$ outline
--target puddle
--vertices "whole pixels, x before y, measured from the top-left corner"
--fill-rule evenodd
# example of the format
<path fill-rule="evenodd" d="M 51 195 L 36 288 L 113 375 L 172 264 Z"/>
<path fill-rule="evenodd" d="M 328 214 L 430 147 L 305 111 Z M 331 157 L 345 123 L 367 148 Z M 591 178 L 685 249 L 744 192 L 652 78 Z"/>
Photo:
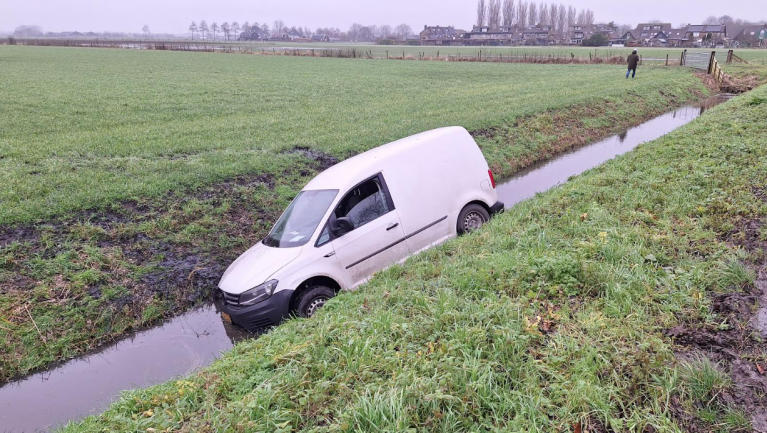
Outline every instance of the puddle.
<path fill-rule="evenodd" d="M 657 139 L 688 123 L 701 115 L 708 109 L 730 98 L 728 94 L 709 99 L 700 104 L 683 107 L 655 118 L 629 130 L 596 143 L 577 148 L 524 170 L 498 184 L 497 191 L 499 200 L 503 202 L 507 209 L 518 203 L 534 196 L 538 193 L 546 191 L 565 182 L 572 176 L 578 175 L 634 148 L 643 143 Z"/>
<path fill-rule="evenodd" d="M 70 421 L 102 412 L 125 390 L 148 387 L 178 377 L 188 375 L 208 365 L 239 341 L 250 336 L 244 331 L 224 324 L 215 306 L 209 305 L 173 319 L 161 326 L 135 335 L 92 355 L 66 363 L 59 367 L 0 387 L 0 432 L 45 431 Z M 594 144 L 579 148 L 522 172 L 497 187 L 499 198 L 508 207 L 565 182 L 569 178 L 628 151 L 643 143 L 660 137 L 700 116 L 708 108 L 721 102 L 725 98 L 715 98 L 698 105 L 684 107 L 656 118 L 623 133 Z"/>
<path fill-rule="evenodd" d="M 30 376 L 22 380 L 8 384 L 0 388 L 0 432 L 22 432 L 45 431 L 73 420 L 103 412 L 124 390 L 147 387 L 164 382 L 172 378 L 188 375 L 208 365 L 239 341 L 250 335 L 244 331 L 224 325 L 217 310 L 212 304 L 175 318 L 161 326 L 136 334 L 92 355 L 68 362 L 52 370 Z"/>

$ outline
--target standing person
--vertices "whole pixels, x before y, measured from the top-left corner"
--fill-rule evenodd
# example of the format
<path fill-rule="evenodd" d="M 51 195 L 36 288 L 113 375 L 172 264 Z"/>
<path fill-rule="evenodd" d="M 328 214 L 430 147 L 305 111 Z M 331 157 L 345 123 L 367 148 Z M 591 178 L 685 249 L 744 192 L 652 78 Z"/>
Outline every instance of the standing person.
<path fill-rule="evenodd" d="M 640 58 L 635 48 L 630 56 L 629 54 L 627 61 L 628 63 L 628 70 L 626 75 L 626 79 L 628 79 L 631 73 L 632 80 L 635 76 L 637 67 Z"/>

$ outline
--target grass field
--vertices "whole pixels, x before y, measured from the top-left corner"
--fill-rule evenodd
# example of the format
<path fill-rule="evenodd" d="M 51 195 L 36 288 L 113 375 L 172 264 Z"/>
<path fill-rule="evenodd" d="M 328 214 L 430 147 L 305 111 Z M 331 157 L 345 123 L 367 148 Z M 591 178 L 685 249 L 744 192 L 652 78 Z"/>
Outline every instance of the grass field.
<path fill-rule="evenodd" d="M 234 46 L 250 47 L 254 50 L 265 49 L 277 49 L 286 47 L 302 49 L 322 48 L 343 49 L 354 49 L 372 52 L 373 56 L 379 58 L 385 58 L 387 51 L 393 56 L 401 56 L 403 52 L 407 55 L 417 55 L 421 53 L 431 56 L 461 55 L 466 56 L 476 55 L 480 49 L 484 55 L 521 55 L 525 53 L 529 55 L 554 56 L 567 56 L 574 55 L 575 57 L 586 58 L 591 54 L 600 57 L 608 57 L 617 55 L 628 56 L 634 48 L 563 46 L 546 47 L 530 46 L 517 47 L 473 46 L 458 46 L 448 47 L 399 45 L 389 46 L 343 43 L 310 43 L 288 42 L 268 42 L 250 43 L 229 43 Z M 670 48 L 636 47 L 646 59 L 665 59 L 667 54 L 673 60 L 679 58 L 684 48 Z M 767 63 L 767 49 L 735 49 L 735 54 L 750 62 Z M 726 54 L 729 49 L 717 49 L 718 53 Z"/>
<path fill-rule="evenodd" d="M 767 412 L 767 404 L 756 365 L 767 363 L 764 342 L 743 326 L 756 295 L 754 268 L 764 266 L 767 243 L 767 150 L 762 139 L 767 135 L 767 86 L 717 107 L 684 128 L 584 174 L 561 187 L 523 203 L 499 217 L 480 232 L 450 242 L 383 273 L 358 292 L 341 294 L 312 319 L 291 321 L 258 340 L 241 344 L 200 374 L 143 391 L 129 392 L 105 414 L 65 428 L 66 432 L 107 431 L 527 431 L 733 432 L 751 430 L 750 415 Z M 742 300 L 746 313 L 735 314 Z"/>
<path fill-rule="evenodd" d="M 64 48 L 0 47 L 0 231 L 0 381 L 75 356 L 206 299 L 227 264 L 260 238 L 293 196 L 317 171 L 339 159 L 423 130 L 459 124 L 474 132 L 498 178 L 578 144 L 612 133 L 708 93 L 692 72 L 677 68 L 644 68 L 636 81 L 625 80 L 622 66 L 518 65 L 378 61 Z"/>

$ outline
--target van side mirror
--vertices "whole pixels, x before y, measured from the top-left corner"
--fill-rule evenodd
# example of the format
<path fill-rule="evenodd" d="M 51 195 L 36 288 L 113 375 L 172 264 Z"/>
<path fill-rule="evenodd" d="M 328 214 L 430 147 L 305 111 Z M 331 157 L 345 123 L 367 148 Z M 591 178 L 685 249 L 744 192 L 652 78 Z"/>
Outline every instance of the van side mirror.
<path fill-rule="evenodd" d="M 340 218 L 332 218 L 330 222 L 330 229 L 334 237 L 340 237 L 354 230 L 354 225 L 349 217 L 342 217 Z"/>

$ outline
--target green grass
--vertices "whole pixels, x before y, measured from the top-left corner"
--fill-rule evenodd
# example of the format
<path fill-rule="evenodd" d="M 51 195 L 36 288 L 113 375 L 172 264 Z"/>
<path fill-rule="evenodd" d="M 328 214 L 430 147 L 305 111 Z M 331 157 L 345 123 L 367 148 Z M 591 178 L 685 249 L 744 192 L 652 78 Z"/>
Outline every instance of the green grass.
<path fill-rule="evenodd" d="M 297 146 L 309 146 L 341 158 L 431 128 L 459 124 L 471 130 L 501 125 L 534 113 L 605 100 L 620 104 L 628 96 L 657 110 L 670 104 L 659 92 L 687 101 L 694 96 L 689 89 L 703 89 L 688 70 L 647 68 L 634 83 L 625 81 L 619 66 L 448 64 L 425 62 L 394 62 L 304 58 L 282 58 L 215 54 L 0 46 L 0 132 L 0 225 L 39 220 L 77 210 L 103 206 L 116 200 L 161 195 L 170 190 L 209 184 L 249 172 L 279 173 L 269 169 L 276 153 Z M 626 104 L 638 117 L 643 115 L 638 104 Z"/>
<path fill-rule="evenodd" d="M 317 172 L 317 166 L 301 155 L 282 153 L 296 146 L 310 147 L 341 158 L 423 130 L 451 124 L 494 133 L 477 139 L 498 178 L 578 144 L 618 131 L 708 92 L 694 75 L 684 69 L 646 68 L 634 82 L 625 80 L 620 66 L 512 65 L 377 61 L 87 49 L 23 47 L 0 47 L 0 184 L 0 228 L 35 223 L 33 236 L 21 237 L 0 250 L 0 381 L 85 353 L 134 329 L 146 326 L 204 300 L 225 266 L 261 237 L 297 191 Z M 237 175 L 251 175 L 240 186 L 230 181 Z M 204 273 L 201 284 L 191 285 L 189 276 Z"/>
<path fill-rule="evenodd" d="M 767 188 L 766 122 L 767 86 L 713 109 L 685 127 L 575 178 L 571 182 L 516 206 L 477 233 L 451 241 L 378 275 L 359 291 L 339 295 L 311 320 L 293 320 L 255 341 L 241 343 L 212 366 L 189 378 L 126 394 L 103 415 L 67 426 L 65 432 L 174 430 L 189 431 L 509 431 L 546 432 L 607 427 L 615 431 L 683 432 L 671 410 L 677 398 L 688 408 L 713 397 L 729 383 L 712 363 L 677 364 L 673 346 L 662 330 L 681 324 L 715 327 L 722 320 L 710 312 L 707 294 L 731 291 L 748 276 L 731 264 L 746 257 L 726 242 L 725 233 L 736 233 L 741 226 L 767 216 L 767 205 L 758 195 Z M 704 432 L 748 427 L 748 417 L 732 408 L 696 406 L 690 413 Z"/>

